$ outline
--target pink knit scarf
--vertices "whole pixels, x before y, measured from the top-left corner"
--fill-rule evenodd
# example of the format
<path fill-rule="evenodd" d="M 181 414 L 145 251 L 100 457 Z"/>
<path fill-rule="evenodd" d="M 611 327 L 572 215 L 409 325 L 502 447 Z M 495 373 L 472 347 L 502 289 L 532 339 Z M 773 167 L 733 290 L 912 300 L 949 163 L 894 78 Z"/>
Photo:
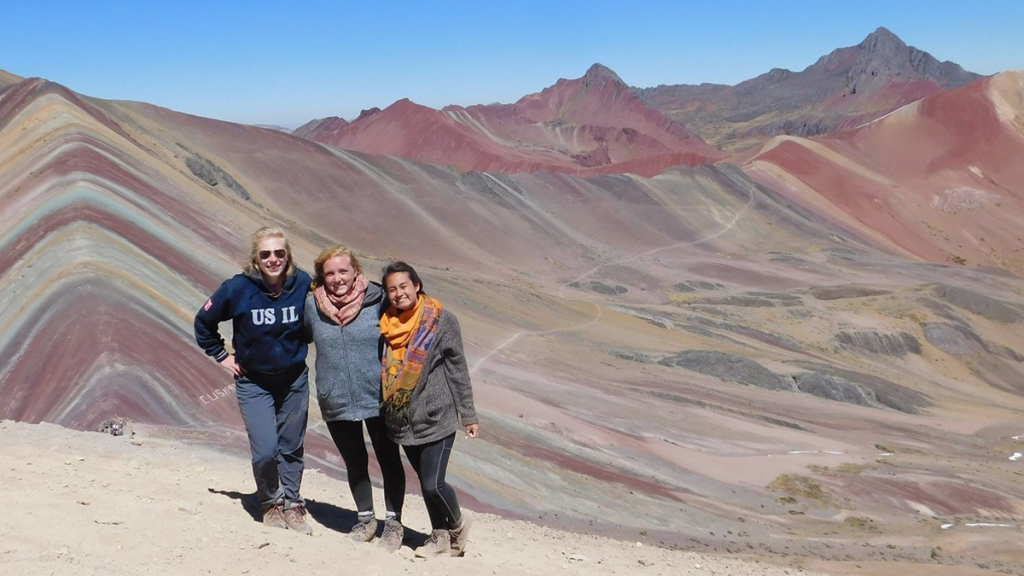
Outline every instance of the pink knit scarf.
<path fill-rule="evenodd" d="M 338 325 L 345 326 L 357 317 L 361 309 L 369 283 L 364 275 L 358 273 L 349 291 L 341 297 L 337 297 L 327 291 L 324 286 L 318 286 L 314 291 L 314 296 L 319 310 L 326 316 L 335 321 Z"/>

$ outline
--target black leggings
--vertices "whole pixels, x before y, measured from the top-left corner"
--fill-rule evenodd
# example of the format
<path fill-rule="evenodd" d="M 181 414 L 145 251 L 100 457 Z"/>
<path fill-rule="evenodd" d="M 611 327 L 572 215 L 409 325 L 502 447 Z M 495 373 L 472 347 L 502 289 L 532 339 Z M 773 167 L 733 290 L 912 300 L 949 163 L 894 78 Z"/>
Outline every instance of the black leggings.
<path fill-rule="evenodd" d="M 455 432 L 447 437 L 429 444 L 414 446 L 402 446 L 411 464 L 419 477 L 422 492 L 433 529 L 447 530 L 458 527 L 461 522 L 461 512 L 454 489 L 445 483 L 445 475 L 455 436 Z"/>
<path fill-rule="evenodd" d="M 364 421 L 383 479 L 386 511 L 393 512 L 400 521 L 404 500 L 406 479 L 397 444 L 388 438 L 385 426 L 380 416 L 360 421 L 327 421 L 328 429 L 345 463 L 350 490 L 359 512 L 373 512 L 372 488 L 368 468 L 368 457 L 362 430 Z"/>

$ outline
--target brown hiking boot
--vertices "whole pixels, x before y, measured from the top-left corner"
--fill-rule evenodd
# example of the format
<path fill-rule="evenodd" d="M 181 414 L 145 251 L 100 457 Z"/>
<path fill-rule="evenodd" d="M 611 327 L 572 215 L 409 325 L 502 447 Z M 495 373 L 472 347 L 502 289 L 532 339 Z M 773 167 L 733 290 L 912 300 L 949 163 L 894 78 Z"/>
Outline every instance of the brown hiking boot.
<path fill-rule="evenodd" d="M 401 548 L 404 538 L 404 527 L 398 520 L 389 518 L 385 520 L 383 532 L 377 544 L 381 548 L 389 552 L 396 552 Z"/>
<path fill-rule="evenodd" d="M 434 529 L 429 539 L 421 546 L 415 550 L 415 556 L 422 558 L 432 558 L 450 555 L 450 536 L 448 530 L 442 530 Z"/>
<path fill-rule="evenodd" d="M 283 517 L 287 527 L 302 534 L 312 535 L 312 528 L 305 520 L 306 511 L 303 505 L 298 505 L 283 511 Z"/>
<path fill-rule="evenodd" d="M 364 521 L 360 520 L 350 529 L 350 538 L 357 542 L 370 542 L 375 536 L 377 523 L 375 518 L 371 518 L 370 520 Z"/>
<path fill-rule="evenodd" d="M 450 552 L 452 557 L 460 557 L 464 555 L 468 541 L 468 535 L 474 519 L 474 515 L 470 511 L 463 510 L 461 522 L 458 528 L 450 530 Z"/>
<path fill-rule="evenodd" d="M 275 504 L 270 507 L 264 512 L 263 519 L 264 526 L 275 528 L 288 529 L 288 524 L 286 523 L 283 511 L 283 506 L 280 504 Z"/>

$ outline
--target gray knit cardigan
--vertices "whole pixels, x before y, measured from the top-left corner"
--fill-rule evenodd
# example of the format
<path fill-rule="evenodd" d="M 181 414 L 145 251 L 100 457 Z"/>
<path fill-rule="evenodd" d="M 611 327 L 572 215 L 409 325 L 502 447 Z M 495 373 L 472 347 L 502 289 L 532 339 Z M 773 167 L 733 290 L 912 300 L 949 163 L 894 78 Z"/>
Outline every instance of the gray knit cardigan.
<path fill-rule="evenodd" d="M 342 327 L 320 312 L 312 292 L 307 296 L 305 308 L 305 329 L 307 341 L 311 340 L 316 346 L 316 375 L 315 380 L 318 402 L 325 421 L 358 421 L 378 416 L 381 399 L 381 373 L 379 319 L 388 300 L 380 285 L 371 282 L 368 286 L 361 311 L 348 325 Z"/>
<path fill-rule="evenodd" d="M 399 445 L 420 445 L 435 442 L 448 436 L 463 426 L 478 423 L 468 367 L 464 353 L 460 327 L 457 317 L 446 309 L 442 309 L 435 335 L 407 411 L 403 416 L 396 416 L 384 411 L 389 437 Z"/>

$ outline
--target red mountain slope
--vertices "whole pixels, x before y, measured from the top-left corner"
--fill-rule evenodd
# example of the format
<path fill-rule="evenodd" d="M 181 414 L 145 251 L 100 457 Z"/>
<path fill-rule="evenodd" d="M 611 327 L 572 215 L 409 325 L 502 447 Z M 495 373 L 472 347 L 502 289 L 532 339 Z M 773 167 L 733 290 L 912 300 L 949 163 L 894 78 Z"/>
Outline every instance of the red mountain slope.
<path fill-rule="evenodd" d="M 837 221 L 869 229 L 910 253 L 929 260 L 992 264 L 1018 271 L 1024 270 L 1024 240 L 1019 230 L 1024 213 L 1024 131 L 1024 72 L 1010 72 L 987 78 L 958 90 L 937 93 L 862 127 L 812 141 L 790 137 L 776 137 L 749 156 L 744 167 L 754 178 L 792 195 L 795 200 L 821 209 L 826 202 Z"/>
<path fill-rule="evenodd" d="M 720 159 L 724 154 L 693 135 L 658 111 L 645 106 L 615 74 L 603 66 L 594 64 L 584 77 L 573 80 L 560 80 L 553 86 L 508 105 L 449 106 L 439 111 L 402 99 L 381 112 L 365 114 L 348 125 L 329 133 L 317 125 L 304 127 L 297 135 L 345 149 L 389 155 L 466 170 L 493 171 L 508 173 L 542 171 L 582 174 L 614 173 L 631 171 L 650 176 L 679 163 L 695 165 Z"/>

